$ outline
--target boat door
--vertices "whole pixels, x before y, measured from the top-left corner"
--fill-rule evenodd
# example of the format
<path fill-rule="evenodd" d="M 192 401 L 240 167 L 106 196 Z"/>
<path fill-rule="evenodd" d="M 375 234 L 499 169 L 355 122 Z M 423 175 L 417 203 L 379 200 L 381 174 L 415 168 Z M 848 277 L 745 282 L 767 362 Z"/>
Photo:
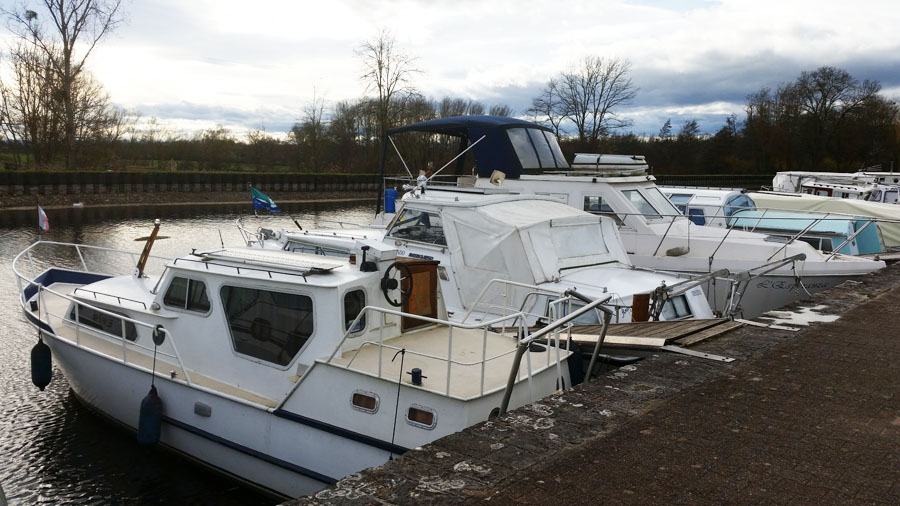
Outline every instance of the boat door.
<path fill-rule="evenodd" d="M 397 261 L 402 263 L 409 267 L 411 280 L 404 279 L 403 291 L 409 290 L 410 280 L 412 285 L 410 296 L 400 309 L 404 312 L 438 319 L 437 282 L 437 267 L 440 261 L 405 257 L 398 257 Z M 407 317 L 403 317 L 401 324 L 401 332 L 430 324 L 421 320 Z"/>

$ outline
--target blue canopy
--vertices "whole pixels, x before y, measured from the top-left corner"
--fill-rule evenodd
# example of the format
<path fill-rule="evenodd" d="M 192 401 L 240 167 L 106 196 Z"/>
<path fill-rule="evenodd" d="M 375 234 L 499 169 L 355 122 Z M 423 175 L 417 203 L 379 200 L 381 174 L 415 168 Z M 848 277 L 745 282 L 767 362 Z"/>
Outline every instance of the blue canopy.
<path fill-rule="evenodd" d="M 415 123 L 387 130 L 388 135 L 406 132 L 426 132 L 471 138 L 470 129 L 503 129 L 515 127 L 536 128 L 547 131 L 552 132 L 550 128 L 527 121 L 509 117 L 501 116 L 477 115 L 479 116 L 461 116 L 447 117 Z"/>
<path fill-rule="evenodd" d="M 567 169 L 568 165 L 563 156 L 552 129 L 529 121 L 501 116 L 455 116 L 421 122 L 390 129 L 387 133 L 388 136 L 411 132 L 419 132 L 460 137 L 460 151 L 475 143 L 472 149 L 479 177 L 489 177 L 495 169 L 504 172 L 509 179 L 518 178 L 524 170 L 552 170 Z"/>
<path fill-rule="evenodd" d="M 526 170 L 540 171 L 569 169 L 552 129 L 532 122 L 509 117 L 484 115 L 480 116 L 460 116 L 440 118 L 389 129 L 383 142 L 381 169 L 382 180 L 385 174 L 385 161 L 389 143 L 388 137 L 404 133 L 416 132 L 459 137 L 459 153 L 471 146 L 478 177 L 490 177 L 495 170 L 503 172 L 508 179 L 516 179 Z M 464 157 L 459 157 L 456 174 L 463 174 Z M 381 192 L 379 192 L 378 209 L 381 204 Z"/>

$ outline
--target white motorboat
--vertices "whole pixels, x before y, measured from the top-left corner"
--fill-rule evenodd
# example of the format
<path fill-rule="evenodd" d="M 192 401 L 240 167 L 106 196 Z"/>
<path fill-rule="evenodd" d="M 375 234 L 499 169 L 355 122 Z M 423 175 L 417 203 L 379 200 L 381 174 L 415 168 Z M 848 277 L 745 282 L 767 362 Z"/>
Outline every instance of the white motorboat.
<path fill-rule="evenodd" d="M 454 319 L 488 318 L 498 316 L 493 307 L 524 307 L 533 315 L 547 314 L 547 299 L 574 288 L 591 298 L 613 295 L 608 305 L 616 307 L 616 322 L 653 319 L 711 318 L 713 314 L 698 281 L 631 267 L 613 220 L 571 208 L 550 197 L 511 194 L 504 192 L 435 187 L 423 193 L 417 190 L 406 194 L 388 228 L 325 229 L 253 232 L 244 231 L 248 245 L 325 255 L 348 254 L 354 241 L 362 239 L 377 240 L 398 249 L 401 255 L 438 262 L 437 272 L 446 306 Z M 636 295 L 652 294 L 650 299 Z"/>
<path fill-rule="evenodd" d="M 637 267 L 696 275 L 710 274 L 723 268 L 738 278 L 709 284 L 706 289 L 710 302 L 719 311 L 751 317 L 884 267 L 884 262 L 843 255 L 823 254 L 805 243 L 748 232 L 696 226 L 678 212 L 655 185 L 655 178 L 649 174 L 634 175 L 634 164 L 623 165 L 618 158 L 607 167 L 597 155 L 577 155 L 571 170 L 551 130 L 527 121 L 493 117 L 467 116 L 427 121 L 392 130 L 391 135 L 413 132 L 450 135 L 460 138 L 461 153 L 454 159 L 458 168 L 465 165 L 464 154 L 470 150 L 474 156 L 475 188 L 501 188 L 553 197 L 581 210 L 613 217 L 618 223 L 622 240 L 631 261 Z M 469 174 L 457 170 L 458 183 L 470 185 Z M 632 157 L 634 162 L 643 162 L 642 157 Z"/>
<path fill-rule="evenodd" d="M 832 196 L 813 195 L 802 193 L 792 193 L 765 191 L 747 193 L 760 208 L 825 213 L 835 216 L 860 216 L 875 219 L 885 247 L 890 248 L 900 246 L 900 206 L 888 203 L 848 198 L 836 198 Z"/>
<path fill-rule="evenodd" d="M 793 193 L 893 204 L 900 203 L 900 173 L 868 170 L 850 173 L 828 172 L 786 171 L 777 173 L 773 179 L 772 191 L 784 193 Z M 881 167 L 872 167 L 876 169 Z"/>
<path fill-rule="evenodd" d="M 513 310 L 501 318 L 469 325 L 449 322 L 440 294 L 435 263 L 397 257 L 397 250 L 376 241 L 356 241 L 352 260 L 241 247 L 199 251 L 167 261 L 148 254 L 159 223 L 137 264 L 115 260 L 134 258 L 137 254 L 81 245 L 38 241 L 13 260 L 23 312 L 42 338 L 32 353 L 34 382 L 43 389 L 50 380 L 50 356 L 63 372 L 78 400 L 137 434 L 140 442 L 168 447 L 216 470 L 280 496 L 294 497 L 315 491 L 353 472 L 384 463 L 387 459 L 488 418 L 493 412 L 527 404 L 568 385 L 567 351 L 559 348 L 559 326 L 586 313 L 605 310 L 597 299 L 573 312 L 571 296 L 551 300 L 547 327 L 530 334 L 523 312 Z M 151 262 L 161 274 L 149 276 Z"/>

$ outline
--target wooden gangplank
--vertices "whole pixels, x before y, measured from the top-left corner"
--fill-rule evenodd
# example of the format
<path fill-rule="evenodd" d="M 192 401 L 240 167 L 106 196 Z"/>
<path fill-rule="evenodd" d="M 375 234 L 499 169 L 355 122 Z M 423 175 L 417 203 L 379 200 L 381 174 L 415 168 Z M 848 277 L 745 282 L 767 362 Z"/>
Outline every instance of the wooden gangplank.
<path fill-rule="evenodd" d="M 672 321 L 640 322 L 617 324 L 611 324 L 603 345 L 608 345 L 641 348 L 658 348 L 672 344 L 677 344 L 683 347 L 689 346 L 709 338 L 723 334 L 743 324 L 725 318 Z M 602 329 L 602 325 L 577 325 L 572 327 L 572 339 L 579 344 L 595 344 Z"/>

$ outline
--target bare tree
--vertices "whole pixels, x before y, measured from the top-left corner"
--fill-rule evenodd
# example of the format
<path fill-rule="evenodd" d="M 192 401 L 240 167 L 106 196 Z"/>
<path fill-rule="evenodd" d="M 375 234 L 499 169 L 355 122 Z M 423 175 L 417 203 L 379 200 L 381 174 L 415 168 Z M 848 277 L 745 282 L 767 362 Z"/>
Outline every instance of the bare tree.
<path fill-rule="evenodd" d="M 440 118 L 459 116 L 466 114 L 467 106 L 465 99 L 457 98 L 444 97 L 438 105 L 438 109 L 437 113 Z"/>
<path fill-rule="evenodd" d="M 324 121 L 325 102 L 323 97 L 318 97 L 314 89 L 312 100 L 303 109 L 301 121 L 294 124 L 288 135 L 297 147 L 298 161 L 305 159 L 307 169 L 317 173 L 321 170 L 323 147 L 327 130 L 327 126 Z"/>
<path fill-rule="evenodd" d="M 400 49 L 395 46 L 396 40 L 387 28 L 381 30 L 375 38 L 364 43 L 355 53 L 363 65 L 362 79 L 366 84 L 366 93 L 374 91 L 377 96 L 375 105 L 380 137 L 383 138 L 395 118 L 402 112 L 396 108 L 408 103 L 405 99 L 418 93 L 412 83 L 412 77 L 421 72 L 415 65 L 415 59 L 407 55 Z"/>
<path fill-rule="evenodd" d="M 540 95 L 532 100 L 532 104 L 527 112 L 533 117 L 534 121 L 543 124 L 548 124 L 553 129 L 556 136 L 559 136 L 561 123 L 564 119 L 565 111 L 557 90 L 558 82 L 556 79 L 550 79 Z"/>
<path fill-rule="evenodd" d="M 509 117 L 513 116 L 514 112 L 512 108 L 505 104 L 494 104 L 489 110 L 488 114 L 495 116 L 504 116 Z"/>
<path fill-rule="evenodd" d="M 53 159 L 62 138 L 63 116 L 60 102 L 54 92 L 58 87 L 57 76 L 48 69 L 46 56 L 33 46 L 21 41 L 9 49 L 9 68 L 8 79 L 2 82 L 3 95 L 6 111 L 6 125 L 22 142 L 25 149 L 31 156 L 34 164 L 39 165 L 47 164 Z"/>
<path fill-rule="evenodd" d="M 118 11 L 122 0 L 40 0 L 51 22 L 53 35 L 46 34 L 43 30 L 36 11 L 27 8 L 24 3 L 16 10 L 4 12 L 11 18 L 13 31 L 20 38 L 33 44 L 45 54 L 50 68 L 56 75 L 59 82 L 59 94 L 64 107 L 64 125 L 67 169 L 73 168 L 76 137 L 77 133 L 76 82 L 84 70 L 87 59 L 98 42 L 122 21 Z"/>
<path fill-rule="evenodd" d="M 629 77 L 630 63 L 626 60 L 615 58 L 587 57 L 580 64 L 561 74 L 556 87 L 561 105 L 562 116 L 574 124 L 582 147 L 596 147 L 598 139 L 616 129 L 627 127 L 630 123 L 616 115 L 616 109 L 621 106 L 630 103 L 636 95 L 637 89 Z"/>

